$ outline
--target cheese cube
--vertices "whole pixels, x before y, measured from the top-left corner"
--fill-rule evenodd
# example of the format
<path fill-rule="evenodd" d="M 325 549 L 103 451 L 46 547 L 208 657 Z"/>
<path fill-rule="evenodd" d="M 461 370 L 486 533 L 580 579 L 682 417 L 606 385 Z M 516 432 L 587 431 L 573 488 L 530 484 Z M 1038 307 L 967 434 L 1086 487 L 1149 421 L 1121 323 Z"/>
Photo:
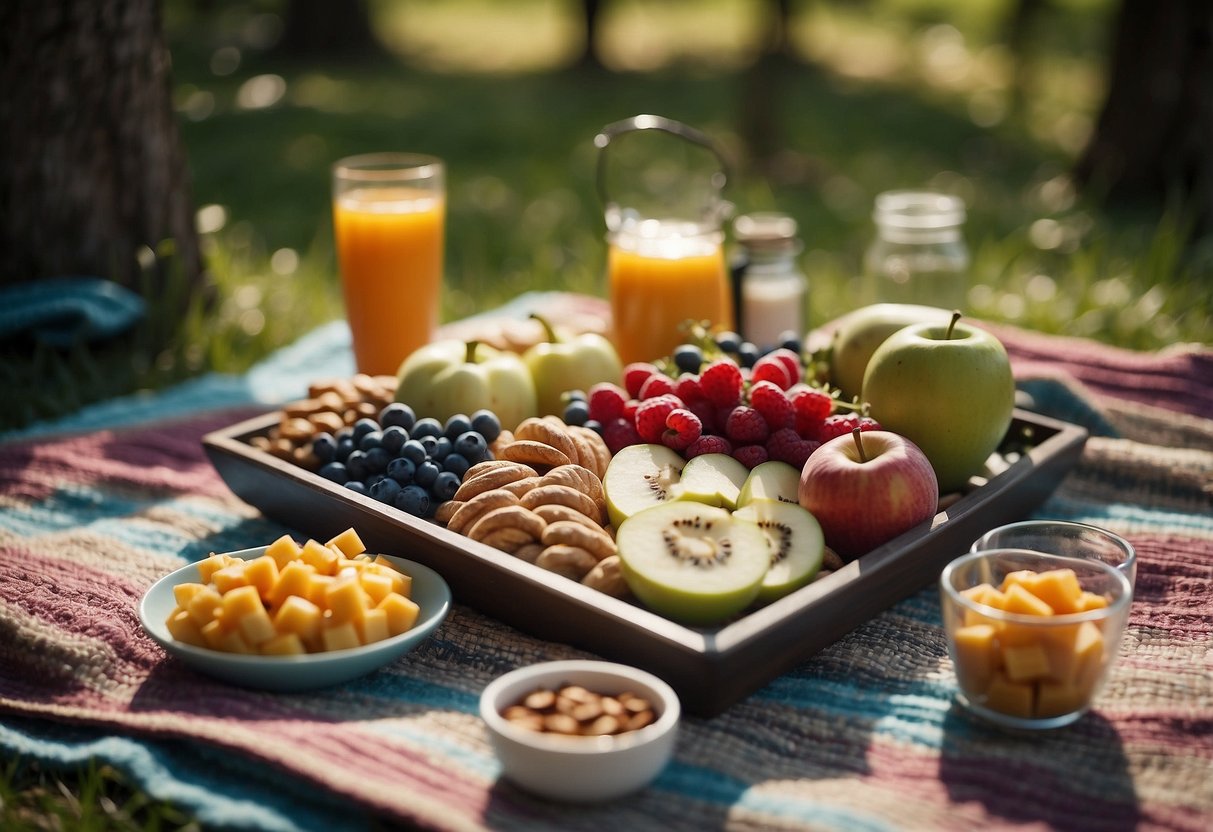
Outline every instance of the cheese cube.
<path fill-rule="evenodd" d="M 1030 589 L 1032 594 L 1049 605 L 1056 614 L 1066 614 L 1079 611 L 1078 603 L 1083 591 L 1078 581 L 1076 573 L 1070 569 L 1055 569 L 1038 574 Z"/>
<path fill-rule="evenodd" d="M 996 667 L 995 628 L 985 623 L 958 628 L 954 633 L 952 642 L 955 655 L 955 669 L 961 689 L 967 691 L 980 691 L 986 688 Z"/>
<path fill-rule="evenodd" d="M 197 564 L 201 582 L 208 583 L 211 581 L 211 576 L 217 571 L 231 564 L 232 559 L 229 555 L 223 554 L 212 554 L 208 557 Z"/>
<path fill-rule="evenodd" d="M 190 600 L 200 591 L 206 588 L 206 585 L 201 583 L 188 582 L 176 585 L 173 589 L 174 597 L 178 607 L 183 609 L 188 607 Z"/>
<path fill-rule="evenodd" d="M 199 627 L 204 627 L 215 619 L 223 603 L 223 598 L 215 590 L 208 586 L 194 594 L 186 608 L 190 616 Z"/>
<path fill-rule="evenodd" d="M 223 614 L 225 621 L 236 622 L 244 616 L 259 611 L 264 612 L 264 607 L 257 589 L 250 585 L 245 585 L 223 594 Z"/>
<path fill-rule="evenodd" d="M 389 576 L 376 571 L 364 570 L 359 577 L 360 584 L 369 597 L 372 603 L 378 605 L 393 589 L 393 582 Z"/>
<path fill-rule="evenodd" d="M 326 625 L 322 630 L 321 636 L 323 645 L 325 650 L 330 650 L 350 649 L 360 646 L 359 635 L 353 622 L 347 621 L 339 624 Z"/>
<path fill-rule="evenodd" d="M 327 587 L 333 583 L 335 579 L 331 576 L 317 573 L 310 575 L 306 589 L 305 597 L 321 608 L 327 608 L 326 591 Z"/>
<path fill-rule="evenodd" d="M 279 578 L 279 568 L 277 562 L 269 556 L 261 556 L 245 563 L 245 577 L 249 584 L 256 588 L 261 598 L 267 601 L 271 599 L 272 591 Z"/>
<path fill-rule="evenodd" d="M 335 573 L 338 555 L 335 551 L 315 541 L 309 539 L 304 545 L 301 556 L 302 560 L 315 568 L 318 574 L 331 576 Z"/>
<path fill-rule="evenodd" d="M 1002 653 L 1002 660 L 1007 678 L 1013 682 L 1028 682 L 1048 677 L 1051 668 L 1049 657 L 1041 643 L 1037 642 L 1032 644 L 1004 647 Z"/>
<path fill-rule="evenodd" d="M 1002 608 L 1008 612 L 1027 615 L 1048 616 L 1053 614 L 1053 609 L 1045 602 L 1029 592 L 1020 584 L 1012 584 L 1005 593 L 1005 604 Z"/>
<path fill-rule="evenodd" d="M 207 646 L 213 649 L 218 650 L 222 649 L 221 644 L 222 639 L 226 632 L 222 626 L 222 622 L 218 619 L 214 619 L 205 625 L 201 627 L 201 633 Z"/>
<path fill-rule="evenodd" d="M 383 573 L 389 575 L 393 582 L 393 591 L 407 598 L 411 598 L 411 590 L 412 580 L 411 576 L 401 572 L 395 567 L 393 563 L 382 555 L 378 555 L 374 562 L 382 568 Z"/>
<path fill-rule="evenodd" d="M 312 578 L 316 573 L 315 568 L 310 565 L 297 560 L 289 563 L 280 571 L 277 582 L 271 592 L 269 601 L 274 608 L 280 608 L 290 596 L 308 597 L 308 592 Z"/>
<path fill-rule="evenodd" d="M 1012 682 L 1000 673 L 996 673 L 987 689 L 983 704 L 995 711 L 1017 717 L 1029 718 L 1033 716 L 1034 689 L 1032 684 Z"/>
<path fill-rule="evenodd" d="M 212 573 L 211 582 L 220 593 L 225 595 L 236 588 L 250 585 L 245 573 L 245 561 L 238 561 Z"/>
<path fill-rule="evenodd" d="M 178 608 L 171 614 L 166 623 L 167 628 L 173 638 L 184 643 L 200 647 L 208 646 L 199 626 L 185 609 Z"/>
<path fill-rule="evenodd" d="M 227 652 L 243 654 L 251 654 L 256 652 L 243 637 L 239 629 L 225 630 L 220 635 L 217 649 Z"/>
<path fill-rule="evenodd" d="M 260 644 L 258 650 L 263 655 L 301 655 L 307 652 L 300 638 L 295 633 L 285 633 L 268 640 Z"/>
<path fill-rule="evenodd" d="M 276 630 L 280 633 L 292 633 L 298 635 L 302 641 L 309 642 L 316 639 L 323 622 L 323 612 L 317 605 L 300 596 L 289 596 L 278 609 L 273 619 Z"/>
<path fill-rule="evenodd" d="M 278 634 L 266 610 L 262 607 L 256 611 L 245 614 L 238 619 L 238 627 L 247 642 L 251 645 L 258 645 L 273 638 Z"/>
<path fill-rule="evenodd" d="M 332 621 L 339 624 L 349 621 L 356 622 L 360 621 L 369 605 L 369 600 L 366 593 L 362 588 L 356 576 L 336 580 L 327 586 L 325 592 L 326 606 L 330 612 Z"/>
<path fill-rule="evenodd" d="M 268 546 L 265 555 L 273 559 L 280 570 L 286 567 L 288 563 L 298 559 L 301 555 L 301 549 L 290 535 L 283 535 Z"/>
<path fill-rule="evenodd" d="M 1038 573 L 1032 570 L 1020 570 L 1007 573 L 1004 577 L 999 587 L 1000 592 L 1006 593 L 1012 585 L 1019 585 L 1032 593 Z"/>
<path fill-rule="evenodd" d="M 362 643 L 369 644 L 387 639 L 390 635 L 386 610 L 372 609 L 366 611 L 358 625 Z"/>
<path fill-rule="evenodd" d="M 413 627 L 417 620 L 420 610 L 416 603 L 400 594 L 393 592 L 385 597 L 376 608 L 384 611 L 387 616 L 389 633 L 394 636 L 407 631 Z"/>
<path fill-rule="evenodd" d="M 1108 607 L 1108 599 L 1101 595 L 1086 591 L 1083 591 L 1077 603 L 1077 611 L 1086 611 Z"/>
<path fill-rule="evenodd" d="M 329 548 L 336 549 L 348 558 L 353 558 L 365 552 L 366 548 L 355 529 L 350 528 L 329 540 L 326 544 Z"/>
<path fill-rule="evenodd" d="M 1055 681 L 1043 681 L 1038 684 L 1037 692 L 1036 715 L 1040 717 L 1047 717 L 1058 716 L 1074 712 L 1084 707 L 1088 700 L 1088 692 L 1074 685 Z"/>

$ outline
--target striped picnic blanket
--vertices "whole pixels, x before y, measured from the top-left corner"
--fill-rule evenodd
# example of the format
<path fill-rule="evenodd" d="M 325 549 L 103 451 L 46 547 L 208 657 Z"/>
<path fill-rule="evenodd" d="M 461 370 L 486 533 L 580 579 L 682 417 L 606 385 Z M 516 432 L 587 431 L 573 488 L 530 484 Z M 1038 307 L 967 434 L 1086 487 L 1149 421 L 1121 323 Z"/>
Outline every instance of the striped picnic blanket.
<path fill-rule="evenodd" d="M 209 829 L 358 830 L 387 822 L 433 829 L 891 829 L 1062 828 L 1207 830 L 1213 822 L 1213 349 L 1186 346 L 1147 355 L 999 326 L 1021 386 L 1042 413 L 1083 424 L 1093 431 L 1080 462 L 1036 515 L 1098 523 L 1127 537 L 1139 551 L 1137 592 L 1120 658 L 1092 713 L 1068 728 L 1038 735 L 998 731 L 957 709 L 935 588 L 925 588 L 713 719 L 686 717 L 673 761 L 651 788 L 601 806 L 567 806 L 532 798 L 503 780 L 476 711 L 479 692 L 495 676 L 524 663 L 586 655 L 567 646 L 530 637 L 458 604 L 433 639 L 386 669 L 336 688 L 300 695 L 241 690 L 197 675 L 166 656 L 140 629 L 136 609 L 141 595 L 159 576 L 208 553 L 262 544 L 287 531 L 233 496 L 203 456 L 200 436 L 262 410 L 246 380 L 211 378 L 143 402 L 142 422 L 104 428 L 139 406 L 82 415 L 73 433 L 33 431 L 0 444 L 0 753 L 65 766 L 92 758 L 120 767 L 152 795 L 187 809 Z M 331 360 L 348 361 L 348 334 L 330 326 L 259 369 L 289 398 Z"/>

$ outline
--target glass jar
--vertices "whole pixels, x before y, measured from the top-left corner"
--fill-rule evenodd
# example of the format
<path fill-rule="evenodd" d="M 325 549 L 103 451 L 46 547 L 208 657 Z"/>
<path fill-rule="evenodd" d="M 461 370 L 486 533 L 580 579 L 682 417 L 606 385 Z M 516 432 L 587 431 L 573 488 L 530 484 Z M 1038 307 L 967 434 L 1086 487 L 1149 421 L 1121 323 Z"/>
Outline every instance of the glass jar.
<path fill-rule="evenodd" d="M 964 203 L 959 197 L 931 192 L 891 191 L 877 195 L 873 217 L 876 228 L 876 237 L 866 251 L 864 261 L 864 301 L 869 303 L 882 302 L 913 303 L 952 309 L 965 309 L 969 282 L 970 255 L 962 234 L 966 214 Z"/>
<path fill-rule="evenodd" d="M 795 260 L 803 248 L 797 236 L 797 222 L 789 216 L 778 213 L 754 213 L 737 217 L 733 225 L 734 238 L 741 249 L 733 270 L 737 314 L 738 333 L 764 351 L 776 347 L 785 333 L 794 332 L 799 339 L 805 335 L 808 282 Z"/>

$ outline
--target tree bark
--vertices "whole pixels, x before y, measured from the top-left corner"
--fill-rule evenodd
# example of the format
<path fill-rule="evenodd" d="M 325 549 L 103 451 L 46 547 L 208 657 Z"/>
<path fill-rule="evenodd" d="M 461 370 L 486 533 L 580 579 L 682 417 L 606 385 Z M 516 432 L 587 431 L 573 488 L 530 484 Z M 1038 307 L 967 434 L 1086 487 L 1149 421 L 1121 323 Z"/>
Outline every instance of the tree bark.
<path fill-rule="evenodd" d="M 1207 231 L 1213 221 L 1213 5 L 1206 0 L 1123 0 L 1116 23 L 1107 97 L 1090 142 L 1074 168 L 1074 177 L 1081 187 L 1112 202 L 1159 202 L 1174 195 L 1181 198 L 1200 228 Z"/>
<path fill-rule="evenodd" d="M 0 78 L 5 92 L 0 97 L 0 282 L 14 282 L 56 275 L 99 275 L 139 290 L 142 286 L 140 253 L 145 247 L 164 254 L 164 241 L 172 239 L 175 257 L 157 261 L 158 269 L 180 268 L 191 287 L 197 284 L 202 270 L 187 163 L 171 101 L 169 52 L 163 35 L 158 0 L 8 0 L 0 6 Z"/>

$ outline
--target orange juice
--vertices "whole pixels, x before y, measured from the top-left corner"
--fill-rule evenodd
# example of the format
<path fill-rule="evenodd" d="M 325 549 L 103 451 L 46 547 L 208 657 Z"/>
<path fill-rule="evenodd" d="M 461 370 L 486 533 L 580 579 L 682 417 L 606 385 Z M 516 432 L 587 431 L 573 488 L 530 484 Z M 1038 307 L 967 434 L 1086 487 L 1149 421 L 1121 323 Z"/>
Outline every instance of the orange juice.
<path fill-rule="evenodd" d="M 336 194 L 334 201 L 334 229 L 347 315 L 359 372 L 371 374 L 395 374 L 406 355 L 431 340 L 439 324 L 443 255 L 445 203 L 441 193 L 417 186 L 355 188 Z"/>
<path fill-rule="evenodd" d="M 678 326 L 687 319 L 710 321 L 714 327 L 732 328 L 733 322 L 728 276 L 719 234 L 643 238 L 621 233 L 612 239 L 608 254 L 608 269 L 613 326 L 613 340 L 623 362 L 651 361 L 669 354 L 685 339 Z"/>

